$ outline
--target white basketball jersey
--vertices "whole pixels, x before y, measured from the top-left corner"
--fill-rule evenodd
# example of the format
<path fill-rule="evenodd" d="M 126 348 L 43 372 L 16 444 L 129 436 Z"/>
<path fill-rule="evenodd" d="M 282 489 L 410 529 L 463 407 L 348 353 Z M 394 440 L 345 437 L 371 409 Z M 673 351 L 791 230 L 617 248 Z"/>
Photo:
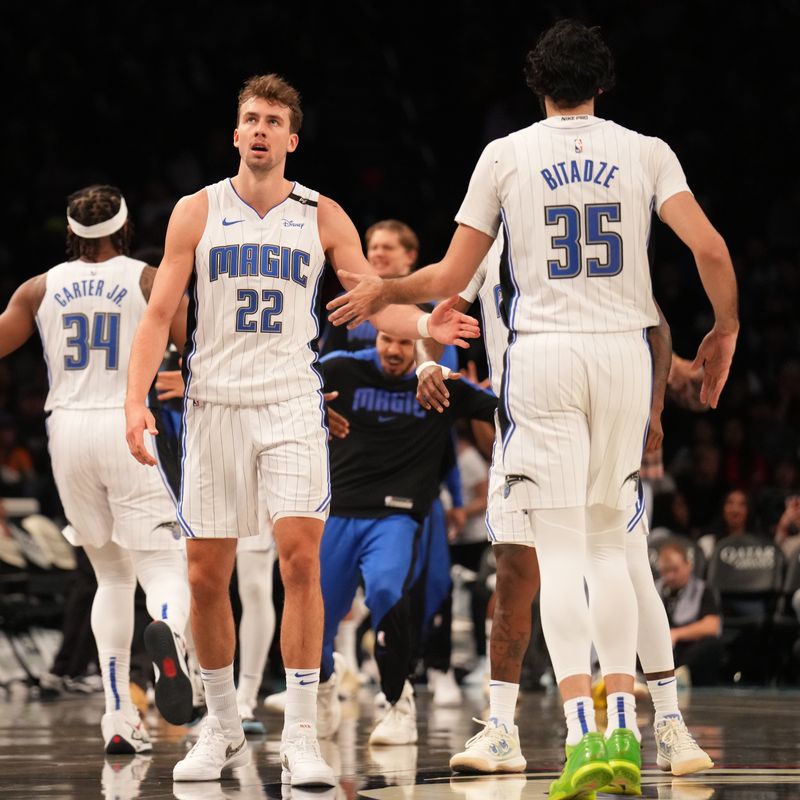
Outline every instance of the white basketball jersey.
<path fill-rule="evenodd" d="M 120 408 L 124 406 L 129 358 L 135 332 L 146 308 L 146 303 L 140 287 L 141 275 L 146 263 L 121 255 L 96 264 L 79 260 L 66 262 L 51 268 L 46 275 L 46 292 L 35 317 L 42 340 L 50 386 L 45 409 L 51 411 L 57 408 L 81 409 Z"/>
<path fill-rule="evenodd" d="M 316 354 L 311 345 L 319 333 L 319 293 L 325 258 L 317 227 L 317 193 L 296 183 L 289 197 L 262 217 L 237 194 L 229 178 L 206 188 L 209 206 L 205 230 L 196 250 L 195 269 L 190 289 L 189 338 L 187 395 L 191 399 L 236 406 L 251 406 L 282 402 L 320 389 L 323 383 L 315 369 Z"/>
<path fill-rule="evenodd" d="M 552 117 L 487 145 L 473 173 L 468 192 L 455 220 L 495 237 L 501 223 L 507 240 L 500 267 L 508 326 L 517 332 L 620 332 L 645 328 L 659 322 L 652 295 L 647 249 L 653 209 L 659 212 L 664 200 L 689 188 L 677 157 L 663 141 L 640 134 L 593 116 Z"/>
<path fill-rule="evenodd" d="M 471 304 L 476 298 L 480 300 L 482 319 L 481 327 L 487 359 L 492 391 L 500 397 L 504 354 L 507 346 L 509 332 L 502 320 L 502 292 L 499 267 L 504 241 L 501 230 L 495 241 L 465 290 L 459 295 Z"/>

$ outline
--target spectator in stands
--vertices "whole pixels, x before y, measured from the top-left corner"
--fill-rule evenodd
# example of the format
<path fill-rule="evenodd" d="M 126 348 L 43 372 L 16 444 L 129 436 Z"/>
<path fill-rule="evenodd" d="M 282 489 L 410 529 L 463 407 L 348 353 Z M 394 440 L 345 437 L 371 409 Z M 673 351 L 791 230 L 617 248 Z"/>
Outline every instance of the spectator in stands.
<path fill-rule="evenodd" d="M 710 531 L 698 539 L 698 544 L 702 549 L 706 557 L 710 559 L 713 553 L 715 545 L 720 539 L 730 536 L 740 536 L 753 533 L 751 522 L 751 511 L 749 497 L 743 490 L 733 489 L 726 494 L 722 502 L 721 519 Z"/>
<path fill-rule="evenodd" d="M 775 544 L 779 546 L 788 560 L 796 557 L 800 544 L 800 495 L 787 497 L 784 511 L 777 524 L 774 538 Z"/>
<path fill-rule="evenodd" d="M 658 561 L 660 577 L 656 584 L 665 605 L 671 631 L 676 668 L 684 666 L 688 669 L 693 685 L 712 685 L 718 682 L 723 649 L 720 639 L 722 624 L 719 599 L 713 589 L 701 579 L 694 576 L 686 549 L 680 543 L 668 542 L 660 548 Z"/>

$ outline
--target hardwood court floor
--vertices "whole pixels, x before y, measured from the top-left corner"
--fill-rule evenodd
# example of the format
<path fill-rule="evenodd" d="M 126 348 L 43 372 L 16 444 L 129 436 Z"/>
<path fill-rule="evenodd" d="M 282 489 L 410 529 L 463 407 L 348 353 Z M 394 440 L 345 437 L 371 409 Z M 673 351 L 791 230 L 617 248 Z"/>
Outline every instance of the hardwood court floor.
<path fill-rule="evenodd" d="M 103 757 L 99 726 L 103 700 L 98 694 L 39 703 L 18 697 L 0 702 L 0 798 L 105 798 L 117 800 L 176 798 L 180 800 L 260 799 L 349 800 L 360 797 L 390 800 L 523 800 L 546 797 L 548 785 L 561 767 L 564 728 L 560 705 L 554 693 L 523 694 L 518 715 L 528 770 L 527 775 L 492 778 L 450 777 L 447 760 L 477 729 L 471 717 L 485 718 L 485 703 L 480 689 L 465 693 L 462 707 L 451 709 L 432 708 L 427 691 L 420 691 L 417 700 L 420 737 L 416 746 L 374 748 L 367 745 L 372 713 L 371 692 L 362 689 L 359 699 L 345 703 L 342 726 L 336 738 L 323 743 L 323 752 L 340 777 L 338 786 L 328 791 L 296 790 L 280 786 L 278 755 L 281 719 L 266 712 L 259 712 L 268 727 L 268 735 L 251 739 L 252 765 L 218 783 L 172 784 L 171 768 L 191 744 L 192 732 L 164 724 L 154 711 L 145 719 L 155 746 L 152 757 Z M 665 800 L 775 800 L 800 796 L 800 691 L 730 689 L 694 691 L 682 695 L 683 712 L 694 734 L 715 760 L 717 768 L 701 776 L 676 780 L 656 769 L 649 703 L 641 703 L 639 724 L 644 734 L 644 797 Z"/>

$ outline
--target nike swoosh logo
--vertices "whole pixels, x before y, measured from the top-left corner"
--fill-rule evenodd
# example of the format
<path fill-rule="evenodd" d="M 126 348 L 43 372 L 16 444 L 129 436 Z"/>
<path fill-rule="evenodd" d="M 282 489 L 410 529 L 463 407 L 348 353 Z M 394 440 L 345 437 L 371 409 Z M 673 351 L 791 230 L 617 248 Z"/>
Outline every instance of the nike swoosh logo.
<path fill-rule="evenodd" d="M 235 747 L 229 744 L 226 750 L 225 757 L 227 759 L 231 757 L 241 750 L 242 750 L 246 743 L 246 739 L 244 739 Z"/>
<path fill-rule="evenodd" d="M 304 686 L 313 684 L 319 682 L 316 680 L 308 681 L 300 680 L 298 685 Z"/>
<path fill-rule="evenodd" d="M 667 685 L 676 681 L 675 677 L 671 678 L 673 679 L 663 680 L 665 681 L 659 680 L 657 683 L 658 686 L 663 686 Z"/>
<path fill-rule="evenodd" d="M 295 672 L 294 677 L 299 678 L 305 678 L 311 676 L 315 674 L 315 670 L 310 672 L 304 673 Z"/>
<path fill-rule="evenodd" d="M 222 221 L 223 226 L 228 226 L 239 223 L 244 221 L 243 219 L 228 221 L 225 217 Z"/>
<path fill-rule="evenodd" d="M 378 422 L 387 422 L 396 419 L 396 415 L 392 415 L 388 416 L 378 416 Z"/>

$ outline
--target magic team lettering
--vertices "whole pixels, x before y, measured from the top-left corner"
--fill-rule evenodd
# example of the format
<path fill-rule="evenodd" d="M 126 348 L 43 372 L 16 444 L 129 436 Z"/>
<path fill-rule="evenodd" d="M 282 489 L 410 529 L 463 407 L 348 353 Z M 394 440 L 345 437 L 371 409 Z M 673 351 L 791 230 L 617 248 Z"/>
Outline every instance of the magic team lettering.
<path fill-rule="evenodd" d="M 380 413 L 409 415 L 421 418 L 426 417 L 426 412 L 417 401 L 414 391 L 392 391 L 369 387 L 356 388 L 353 398 L 352 411 L 363 410 Z"/>
<path fill-rule="evenodd" d="M 269 277 L 293 282 L 305 288 L 307 283 L 306 269 L 310 262 L 310 254 L 302 250 L 270 244 L 244 243 L 213 247 L 209 252 L 209 276 L 211 283 L 224 276 L 231 278 L 246 277 Z"/>

